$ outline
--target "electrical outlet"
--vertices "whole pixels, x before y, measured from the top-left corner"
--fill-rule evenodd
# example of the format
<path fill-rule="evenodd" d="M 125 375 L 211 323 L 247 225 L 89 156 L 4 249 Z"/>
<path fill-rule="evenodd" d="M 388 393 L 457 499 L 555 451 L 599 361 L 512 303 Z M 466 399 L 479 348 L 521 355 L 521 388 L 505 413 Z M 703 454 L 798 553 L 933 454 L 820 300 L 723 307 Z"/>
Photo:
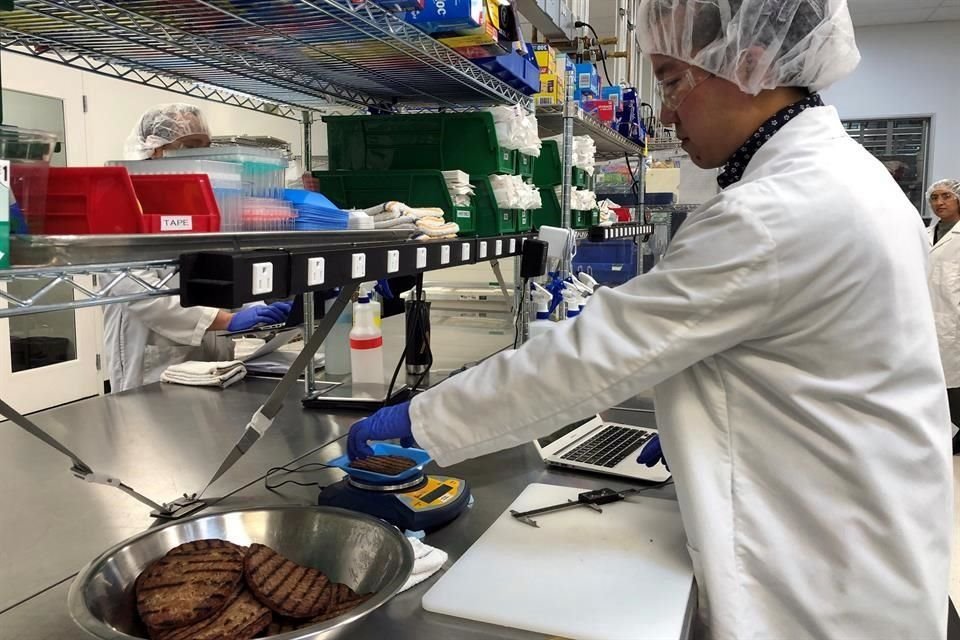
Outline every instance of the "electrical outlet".
<path fill-rule="evenodd" d="M 416 269 L 425 269 L 427 265 L 427 251 L 426 247 L 418 247 L 416 250 Z"/>
<path fill-rule="evenodd" d="M 307 286 L 317 286 L 323 284 L 325 280 L 325 258 L 321 257 L 314 257 L 307 260 Z"/>
<path fill-rule="evenodd" d="M 470 252 L 471 247 L 470 243 L 462 243 L 461 248 L 461 260 L 464 262 L 468 262 L 470 259 L 471 250 Z"/>
<path fill-rule="evenodd" d="M 440 261 L 441 265 L 446 265 L 450 263 L 451 259 L 451 248 L 448 244 L 441 247 Z"/>
<path fill-rule="evenodd" d="M 400 265 L 400 255 L 398 250 L 387 250 L 387 273 L 395 273 L 399 271 Z"/>
<path fill-rule="evenodd" d="M 351 279 L 359 279 L 366 276 L 366 257 L 364 253 L 357 253 L 352 254 L 351 269 Z"/>
<path fill-rule="evenodd" d="M 262 263 L 254 263 L 252 266 L 252 295 L 261 295 L 270 293 L 273 289 L 273 271 L 274 267 L 271 262 L 266 262 Z"/>
<path fill-rule="evenodd" d="M 495 243 L 495 256 L 499 256 L 502 255 L 503 251 L 503 241 L 501 240 L 496 240 Z"/>
<path fill-rule="evenodd" d="M 479 259 L 486 259 L 488 254 L 488 243 L 485 241 L 481 241 L 479 244 L 479 256 L 478 254 Z"/>
<path fill-rule="evenodd" d="M 509 251 L 511 254 L 516 253 L 516 240 L 517 239 L 513 238 L 509 240 Z"/>

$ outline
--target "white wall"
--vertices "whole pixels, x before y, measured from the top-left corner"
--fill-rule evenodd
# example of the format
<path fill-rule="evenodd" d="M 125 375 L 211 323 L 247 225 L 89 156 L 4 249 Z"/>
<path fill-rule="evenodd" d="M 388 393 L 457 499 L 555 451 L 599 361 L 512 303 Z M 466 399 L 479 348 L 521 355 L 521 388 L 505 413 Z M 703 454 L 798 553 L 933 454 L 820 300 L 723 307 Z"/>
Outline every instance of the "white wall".
<path fill-rule="evenodd" d="M 121 158 L 125 140 L 143 112 L 158 103 L 186 102 L 202 108 L 207 117 L 214 135 L 238 134 L 269 135 L 291 142 L 294 156 L 300 155 L 302 146 L 302 128 L 296 121 L 202 100 L 77 70 L 16 54 L 2 52 L 2 81 L 5 88 L 64 99 L 67 158 L 71 166 L 102 166 L 106 161 Z M 318 122 L 314 129 L 313 141 L 314 155 L 326 154 L 325 128 Z M 83 112 L 82 98 L 87 97 L 87 113 Z"/>
<path fill-rule="evenodd" d="M 843 119 L 903 116 L 933 116 L 932 165 L 928 175 L 931 180 L 943 177 L 960 177 L 960 61 L 960 21 L 949 22 L 863 27 L 857 29 L 857 38 L 863 59 L 855 73 L 834 87 L 824 92 L 824 99 L 837 107 Z"/>

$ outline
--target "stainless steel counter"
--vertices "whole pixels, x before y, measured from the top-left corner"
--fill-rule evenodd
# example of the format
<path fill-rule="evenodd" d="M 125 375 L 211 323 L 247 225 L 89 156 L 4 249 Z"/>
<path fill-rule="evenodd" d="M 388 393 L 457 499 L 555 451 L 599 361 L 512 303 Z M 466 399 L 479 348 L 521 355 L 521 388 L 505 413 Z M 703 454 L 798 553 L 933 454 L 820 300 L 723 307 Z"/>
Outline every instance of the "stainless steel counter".
<path fill-rule="evenodd" d="M 0 533 L 0 639 L 35 640 L 83 638 L 66 613 L 66 595 L 72 575 L 99 551 L 151 525 L 146 508 L 113 488 L 84 484 L 70 476 L 66 459 L 11 425 L 0 424 L 0 450 L 5 459 L 0 471 L 2 525 Z M 248 379 L 224 391 L 157 384 L 123 394 L 93 399 L 35 415 L 36 421 L 75 450 L 97 470 L 115 475 L 154 499 L 166 500 L 202 487 L 257 408 L 266 398 L 276 382 Z M 342 412 L 324 414 L 300 409 L 301 389 L 295 389 L 273 427 L 238 465 L 211 487 L 206 497 L 228 496 L 210 509 L 227 510 L 245 506 L 285 503 L 313 504 L 318 488 L 287 485 L 274 492 L 264 488 L 263 478 L 269 468 L 298 460 L 298 464 L 332 459 L 344 450 L 339 441 L 317 452 L 317 448 L 344 435 L 359 415 Z M 629 486 L 606 478 L 546 470 L 531 444 L 444 469 L 443 473 L 467 479 L 476 503 L 454 522 L 428 537 L 427 542 L 448 551 L 451 564 L 472 544 L 531 481 L 589 488 Z M 428 613 L 420 608 L 420 600 L 435 578 L 400 595 L 355 626 L 350 638 L 404 640 L 505 638 L 523 640 L 542 636 Z M 434 345 L 438 362 L 446 365 L 454 352 L 461 362 L 477 359 L 511 342 L 514 337 L 496 329 L 496 320 L 486 324 L 474 320 L 435 325 Z M 339 472 L 323 470 L 294 476 L 298 480 L 323 485 L 339 478 Z M 633 411 L 609 416 L 625 422 L 652 424 L 653 414 Z M 672 498 L 672 488 L 657 489 L 649 495 Z M 686 604 L 692 612 L 694 593 Z"/>

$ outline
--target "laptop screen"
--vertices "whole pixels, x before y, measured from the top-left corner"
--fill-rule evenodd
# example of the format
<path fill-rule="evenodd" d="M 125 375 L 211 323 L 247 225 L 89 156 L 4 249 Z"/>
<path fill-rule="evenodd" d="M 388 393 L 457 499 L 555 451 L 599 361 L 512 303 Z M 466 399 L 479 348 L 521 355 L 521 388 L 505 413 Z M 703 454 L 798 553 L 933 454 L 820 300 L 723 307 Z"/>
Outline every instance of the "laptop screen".
<path fill-rule="evenodd" d="M 555 441 L 570 433 L 579 427 L 596 418 L 596 416 L 593 416 L 566 426 L 548 436 L 538 439 L 537 444 L 542 448 L 546 447 Z"/>

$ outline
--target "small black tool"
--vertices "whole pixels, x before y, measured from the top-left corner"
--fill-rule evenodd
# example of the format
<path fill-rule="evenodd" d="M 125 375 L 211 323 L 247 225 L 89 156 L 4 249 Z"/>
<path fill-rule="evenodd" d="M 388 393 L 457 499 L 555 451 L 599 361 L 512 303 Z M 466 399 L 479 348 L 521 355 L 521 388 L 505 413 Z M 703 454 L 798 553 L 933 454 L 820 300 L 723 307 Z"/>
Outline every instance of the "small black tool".
<path fill-rule="evenodd" d="M 624 500 L 628 497 L 646 490 L 646 488 L 635 488 L 618 491 L 608 488 L 579 493 L 577 500 L 569 500 L 565 503 L 548 506 L 522 512 L 511 510 L 511 515 L 525 524 L 539 528 L 538 524 L 531 517 L 535 516 L 576 507 L 587 507 L 597 512 L 602 513 L 600 506 Z"/>

